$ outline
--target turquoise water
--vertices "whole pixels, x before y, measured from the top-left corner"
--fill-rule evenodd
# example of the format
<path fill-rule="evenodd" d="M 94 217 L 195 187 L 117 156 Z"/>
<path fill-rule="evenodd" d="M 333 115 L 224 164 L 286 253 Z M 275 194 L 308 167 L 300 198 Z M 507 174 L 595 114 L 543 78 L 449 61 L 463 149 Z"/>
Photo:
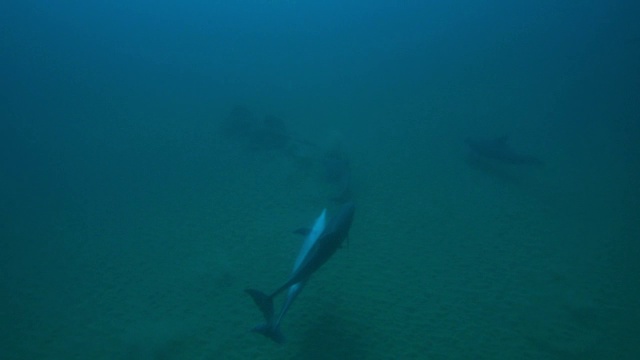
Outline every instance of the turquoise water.
<path fill-rule="evenodd" d="M 0 5 L 0 22 L 3 26 L 0 144 L 0 359 L 635 359 L 640 357 L 640 220 L 640 84 L 640 29 L 633 16 L 639 9 L 627 2 L 446 2 L 329 1 L 316 4 L 299 1 L 265 1 L 157 3 L 137 0 L 126 4 L 99 1 L 50 4 L 34 1 Z M 357 206 L 348 244 L 314 275 L 282 323 L 288 342 L 282 347 L 248 330 L 264 319 L 244 290 L 247 286 L 270 292 L 282 283 L 290 272 L 302 239 L 291 231 L 311 224 L 325 206 L 334 214 L 336 184 L 327 181 L 320 155 L 337 144 L 349 159 L 351 195 Z M 291 139 L 313 145 L 283 148 L 222 132 L 239 104 L 260 119 L 267 114 L 281 119 Z M 515 165 L 472 155 L 464 138 L 494 139 L 504 136 L 515 151 L 536 156 L 544 165 Z"/>

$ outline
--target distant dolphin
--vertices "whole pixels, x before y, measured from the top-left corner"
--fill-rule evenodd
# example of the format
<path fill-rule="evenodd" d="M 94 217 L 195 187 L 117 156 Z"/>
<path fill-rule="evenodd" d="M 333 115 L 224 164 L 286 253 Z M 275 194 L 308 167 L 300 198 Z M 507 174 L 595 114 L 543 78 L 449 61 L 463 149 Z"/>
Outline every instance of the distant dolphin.
<path fill-rule="evenodd" d="M 269 295 L 254 289 L 244 290 L 250 295 L 265 317 L 266 323 L 257 326 L 252 330 L 268 337 L 279 344 L 284 343 L 284 336 L 280 329 L 281 322 L 293 301 L 302 290 L 313 273 L 321 267 L 336 251 L 347 237 L 354 216 L 355 208 L 354 203 L 347 203 L 340 208 L 337 215 L 332 218 L 330 222 L 326 225 L 326 208 L 319 216 L 310 230 L 296 259 L 293 271 L 288 280 Z M 276 316 L 274 312 L 273 298 L 288 288 L 287 297 L 282 306 L 280 313 Z"/>
<path fill-rule="evenodd" d="M 331 196 L 330 200 L 340 203 L 347 201 L 351 198 L 351 169 L 349 160 L 345 157 L 329 156 L 325 156 L 321 161 L 324 168 L 326 182 L 333 184 L 336 189 L 335 194 Z"/>
<path fill-rule="evenodd" d="M 505 163 L 517 165 L 543 165 L 542 161 L 536 157 L 529 155 L 517 153 L 508 145 L 508 136 L 504 136 L 494 139 L 484 139 L 466 138 L 465 142 L 474 154 L 482 157 L 496 160 Z"/>

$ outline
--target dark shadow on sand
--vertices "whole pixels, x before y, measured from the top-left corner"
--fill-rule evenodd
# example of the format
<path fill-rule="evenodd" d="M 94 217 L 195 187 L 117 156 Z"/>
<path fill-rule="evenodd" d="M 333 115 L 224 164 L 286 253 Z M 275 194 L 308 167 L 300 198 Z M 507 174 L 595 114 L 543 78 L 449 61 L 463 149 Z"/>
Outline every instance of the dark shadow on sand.
<path fill-rule="evenodd" d="M 509 184 L 519 185 L 522 183 L 522 179 L 517 175 L 515 170 L 508 165 L 502 164 L 492 160 L 483 158 L 473 154 L 468 154 L 465 159 L 466 164 L 472 169 L 483 173 L 504 183 Z"/>
<path fill-rule="evenodd" d="M 295 358 L 315 360 L 338 359 L 365 359 L 369 357 L 368 350 L 361 340 L 366 337 L 366 328 L 358 325 L 354 327 L 354 323 L 347 322 L 335 314 L 320 314 L 313 325 L 302 339 L 300 351 Z"/>

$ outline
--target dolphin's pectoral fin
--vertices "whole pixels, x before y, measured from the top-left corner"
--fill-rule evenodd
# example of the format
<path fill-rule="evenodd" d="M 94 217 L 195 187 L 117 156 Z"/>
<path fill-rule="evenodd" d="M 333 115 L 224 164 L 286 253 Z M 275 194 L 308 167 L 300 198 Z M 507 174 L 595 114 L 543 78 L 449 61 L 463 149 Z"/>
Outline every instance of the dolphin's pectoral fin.
<path fill-rule="evenodd" d="M 245 292 L 250 295 L 255 303 L 260 309 L 264 316 L 268 326 L 272 323 L 273 319 L 274 311 L 273 299 L 271 296 L 267 295 L 262 292 L 258 290 L 252 289 L 246 289 Z"/>
<path fill-rule="evenodd" d="M 295 230 L 294 229 L 294 233 L 300 235 L 306 236 L 310 234 L 311 230 L 312 229 L 306 228 L 299 228 Z"/>

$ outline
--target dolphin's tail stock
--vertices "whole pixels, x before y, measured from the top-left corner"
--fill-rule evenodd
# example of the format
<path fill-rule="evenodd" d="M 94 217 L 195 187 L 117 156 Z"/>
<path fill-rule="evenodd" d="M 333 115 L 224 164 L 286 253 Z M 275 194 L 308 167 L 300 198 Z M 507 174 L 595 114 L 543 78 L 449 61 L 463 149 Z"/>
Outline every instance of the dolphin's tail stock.
<path fill-rule="evenodd" d="M 284 343 L 284 336 L 281 331 L 278 324 L 274 322 L 274 312 L 273 297 L 266 294 L 258 290 L 252 289 L 246 289 L 245 292 L 249 294 L 252 298 L 265 317 L 266 323 L 257 326 L 252 329 L 252 331 L 259 333 L 271 339 L 275 342 L 280 344 Z"/>

